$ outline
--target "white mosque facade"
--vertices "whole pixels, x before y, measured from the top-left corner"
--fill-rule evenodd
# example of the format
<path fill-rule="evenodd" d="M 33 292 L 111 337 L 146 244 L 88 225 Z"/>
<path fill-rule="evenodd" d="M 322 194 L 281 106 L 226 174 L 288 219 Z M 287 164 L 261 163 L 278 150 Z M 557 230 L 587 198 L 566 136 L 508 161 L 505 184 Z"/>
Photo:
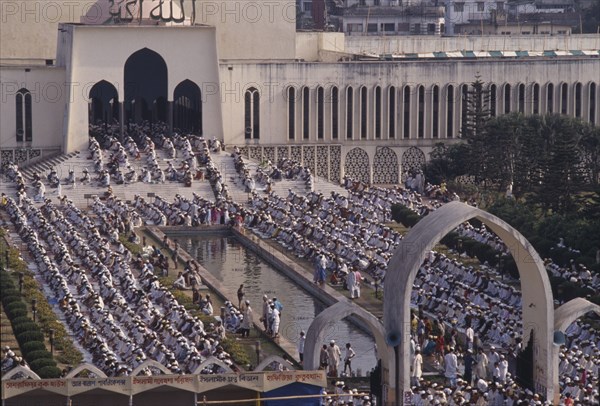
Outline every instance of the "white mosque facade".
<path fill-rule="evenodd" d="M 0 120 L 0 159 L 26 163 L 53 154 L 86 149 L 89 123 L 118 123 L 122 132 L 129 122 L 165 121 L 172 131 L 193 132 L 222 139 L 227 146 L 238 145 L 247 156 L 258 160 L 291 157 L 314 169 L 315 174 L 338 182 L 345 174 L 376 184 L 397 183 L 403 175 L 424 162 L 435 143 L 457 141 L 464 112 L 463 94 L 477 75 L 490 87 L 495 115 L 513 112 L 532 114 L 551 112 L 574 116 L 598 125 L 600 118 L 600 35 L 567 36 L 477 37 L 345 37 L 343 33 L 295 32 L 295 1 L 165 1 L 153 0 L 54 2 L 54 10 L 44 1 L 18 2 L 0 0 L 2 14 L 0 58 L 1 105 Z"/>

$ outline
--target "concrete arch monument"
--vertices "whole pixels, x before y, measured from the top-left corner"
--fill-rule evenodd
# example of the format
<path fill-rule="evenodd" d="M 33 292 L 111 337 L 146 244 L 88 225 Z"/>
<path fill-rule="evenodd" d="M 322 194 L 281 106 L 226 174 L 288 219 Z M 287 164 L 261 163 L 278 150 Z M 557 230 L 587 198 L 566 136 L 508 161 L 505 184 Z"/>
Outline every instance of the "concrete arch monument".
<path fill-rule="evenodd" d="M 597 305 L 585 299 L 578 297 L 566 302 L 555 310 L 554 330 L 564 332 L 569 325 L 582 316 L 588 313 L 593 312 L 600 316 L 600 306 Z"/>
<path fill-rule="evenodd" d="M 224 369 L 227 373 L 232 373 L 234 372 L 229 365 L 228 365 L 224 362 L 218 358 L 214 356 L 211 356 L 208 358 L 199 365 L 193 373 L 194 374 L 199 374 L 206 367 L 212 365 L 217 365 Z"/>
<path fill-rule="evenodd" d="M 582 298 L 574 298 L 557 308 L 554 313 L 554 332 L 555 342 L 553 350 L 553 363 L 555 367 L 554 372 L 554 389 L 555 403 L 558 404 L 560 400 L 559 396 L 560 392 L 559 381 L 559 370 L 558 372 L 560 345 L 564 343 L 564 332 L 571 323 L 588 313 L 593 312 L 600 315 L 600 306 Z"/>
<path fill-rule="evenodd" d="M 33 379 L 40 380 L 41 378 L 34 372 L 30 368 L 19 365 L 18 366 L 10 370 L 3 375 L 1 379 L 3 381 L 7 381 L 13 379 L 19 379 L 19 377 L 25 377 L 22 379 Z"/>
<path fill-rule="evenodd" d="M 429 214 L 410 230 L 395 251 L 388 265 L 384 289 L 384 322 L 387 343 L 394 347 L 396 353 L 397 389 L 394 397 L 402 396 L 400 390 L 410 390 L 410 366 L 409 353 L 410 331 L 410 297 L 418 270 L 431 249 L 447 234 L 462 223 L 473 218 L 477 218 L 502 239 L 509 249 L 517 265 L 521 279 L 523 326 L 523 338 L 526 343 L 533 331 L 534 337 L 534 370 L 533 375 L 536 391 L 548 399 L 552 399 L 554 390 L 553 379 L 555 366 L 552 361 L 554 318 L 552 293 L 550 283 L 543 262 L 531 244 L 516 229 L 492 214 L 460 202 L 451 202 Z"/>
<path fill-rule="evenodd" d="M 263 371 L 273 362 L 277 362 L 282 365 L 287 367 L 288 366 L 290 367 L 287 369 L 294 369 L 290 363 L 283 358 L 277 355 L 271 355 L 263 360 L 255 367 L 254 372 L 258 372 Z"/>
<path fill-rule="evenodd" d="M 84 371 L 86 371 L 90 372 L 94 374 L 99 378 L 106 378 L 107 376 L 105 373 L 98 368 L 92 364 L 88 363 L 82 363 L 77 366 L 66 375 L 65 378 L 76 378 L 78 374 Z"/>
<path fill-rule="evenodd" d="M 386 343 L 384 326 L 375 316 L 364 309 L 352 303 L 345 301 L 335 303 L 317 315 L 307 330 L 304 352 L 304 363 L 303 368 L 306 370 L 315 370 L 319 369 L 319 350 L 324 340 L 327 324 L 332 321 L 341 320 L 351 315 L 356 316 L 368 326 L 375 339 L 377 346 L 377 352 L 378 358 L 382 360 L 382 368 L 389 373 L 389 380 L 391 385 L 394 385 L 393 355 L 393 349 Z"/>
<path fill-rule="evenodd" d="M 156 361 L 151 359 L 148 359 L 145 361 L 136 368 L 131 372 L 131 376 L 136 376 L 140 374 L 142 370 L 146 368 L 146 367 L 150 367 L 155 368 L 159 370 L 164 374 L 170 374 L 172 373 L 167 367 Z"/>

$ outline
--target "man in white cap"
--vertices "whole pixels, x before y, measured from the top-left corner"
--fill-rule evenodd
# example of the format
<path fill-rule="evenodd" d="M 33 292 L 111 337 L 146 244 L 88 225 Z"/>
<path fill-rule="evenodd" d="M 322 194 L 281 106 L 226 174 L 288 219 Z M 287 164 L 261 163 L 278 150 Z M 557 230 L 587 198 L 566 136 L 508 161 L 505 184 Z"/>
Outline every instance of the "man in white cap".
<path fill-rule="evenodd" d="M 330 346 L 326 349 L 329 357 L 329 376 L 336 377 L 338 376 L 338 368 L 341 356 L 341 351 L 339 347 L 335 342 L 335 340 L 330 340 Z"/>

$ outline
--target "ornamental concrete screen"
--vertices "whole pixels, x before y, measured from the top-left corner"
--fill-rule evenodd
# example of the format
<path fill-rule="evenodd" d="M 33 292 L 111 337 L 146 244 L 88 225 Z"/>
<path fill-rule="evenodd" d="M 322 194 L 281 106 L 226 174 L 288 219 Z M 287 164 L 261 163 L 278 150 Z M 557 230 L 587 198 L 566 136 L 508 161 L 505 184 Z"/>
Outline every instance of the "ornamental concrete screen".
<path fill-rule="evenodd" d="M 532 332 L 534 333 L 534 381 L 536 391 L 548 399 L 552 399 L 554 390 L 553 338 L 554 318 L 552 292 L 548 277 L 541 258 L 531 245 L 518 231 L 502 220 L 484 211 L 459 202 L 451 202 L 429 214 L 410 230 L 395 251 L 389 263 L 384 285 L 384 322 L 387 342 L 396 349 L 397 387 L 405 391 L 410 390 L 410 348 L 410 299 L 413 286 L 419 268 L 431 249 L 447 234 L 463 222 L 476 218 L 482 222 L 502 239 L 509 249 L 517 265 L 521 280 L 523 325 L 523 341 L 527 342 Z M 398 390 L 394 397 L 402 396 Z"/>

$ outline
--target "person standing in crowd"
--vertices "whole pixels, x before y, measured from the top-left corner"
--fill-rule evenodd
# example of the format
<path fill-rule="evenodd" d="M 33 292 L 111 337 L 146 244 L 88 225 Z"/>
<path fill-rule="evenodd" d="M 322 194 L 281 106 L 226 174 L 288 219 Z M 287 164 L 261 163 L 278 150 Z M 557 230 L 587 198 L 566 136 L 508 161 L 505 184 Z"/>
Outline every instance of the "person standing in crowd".
<path fill-rule="evenodd" d="M 477 362 L 475 370 L 476 380 L 480 379 L 484 379 L 485 381 L 487 374 L 487 370 L 489 362 L 488 358 L 483 349 L 484 348 L 479 348 L 478 354 L 477 357 Z"/>
<path fill-rule="evenodd" d="M 469 385 L 473 384 L 472 383 L 473 375 L 473 365 L 475 361 L 474 357 L 473 356 L 473 350 L 470 348 L 468 348 L 465 355 L 464 356 L 464 379 L 467 383 Z"/>
<path fill-rule="evenodd" d="M 338 377 L 338 370 L 339 364 L 341 357 L 341 351 L 339 347 L 335 342 L 335 340 L 331 340 L 330 345 L 327 349 L 328 356 L 329 360 L 329 376 L 334 377 Z"/>
<path fill-rule="evenodd" d="M 420 382 L 422 375 L 422 370 L 423 360 L 420 349 L 418 347 L 415 351 L 415 355 L 413 361 L 411 374 L 412 386 L 420 387 Z"/>
<path fill-rule="evenodd" d="M 240 284 L 240 286 L 237 291 L 238 304 L 238 308 L 241 308 L 242 303 L 242 299 L 243 301 L 245 295 L 244 288 L 244 284 Z"/>
<path fill-rule="evenodd" d="M 450 387 L 455 388 L 457 382 L 458 362 L 456 354 L 454 354 L 454 348 L 450 346 L 444 358 L 444 371 L 445 376 L 449 383 Z"/>
<path fill-rule="evenodd" d="M 250 330 L 253 324 L 253 311 L 250 305 L 250 301 L 246 299 L 245 304 L 245 306 L 243 314 L 244 316 L 242 322 L 241 321 L 242 338 L 248 338 L 250 334 Z"/>
<path fill-rule="evenodd" d="M 272 301 L 274 306 L 277 311 L 278 311 L 279 317 L 281 317 L 281 315 L 283 308 L 283 304 L 275 297 L 274 296 Z"/>
<path fill-rule="evenodd" d="M 329 354 L 328 350 L 327 345 L 324 344 L 321 349 L 320 352 L 319 363 L 319 367 L 321 370 L 325 370 L 328 368 L 329 364 Z"/>
<path fill-rule="evenodd" d="M 297 346 L 300 362 L 301 365 L 303 365 L 303 359 L 305 340 L 305 333 L 303 329 L 300 333 L 300 335 Z"/>
<path fill-rule="evenodd" d="M 269 328 L 269 319 L 268 317 L 270 308 L 269 301 L 267 295 L 263 295 L 263 304 L 261 321 L 262 321 L 265 332 L 268 332 Z"/>
<path fill-rule="evenodd" d="M 356 356 L 356 354 L 350 343 L 347 343 L 345 347 L 346 347 L 344 361 L 344 368 L 343 373 L 348 375 L 346 376 L 352 376 L 351 360 Z M 348 369 L 348 372 L 345 371 Z"/>

